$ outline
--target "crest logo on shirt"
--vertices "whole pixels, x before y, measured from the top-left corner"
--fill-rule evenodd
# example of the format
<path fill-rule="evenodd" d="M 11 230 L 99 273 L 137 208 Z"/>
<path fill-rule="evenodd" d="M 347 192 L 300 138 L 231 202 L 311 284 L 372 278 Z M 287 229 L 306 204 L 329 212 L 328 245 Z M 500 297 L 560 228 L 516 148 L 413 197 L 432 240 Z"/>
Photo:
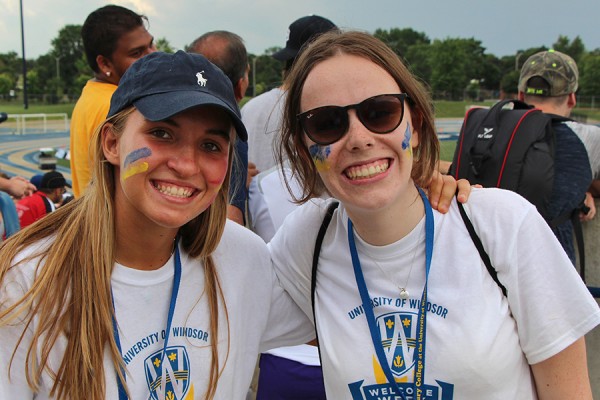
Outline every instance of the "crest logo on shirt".
<path fill-rule="evenodd" d="M 190 368 L 189 358 L 186 349 L 181 346 L 167 347 L 164 357 L 162 350 L 156 352 L 148 357 L 144 362 L 146 379 L 150 394 L 150 398 L 154 400 L 183 400 L 190 388 Z"/>
<path fill-rule="evenodd" d="M 382 340 L 382 345 L 391 370 L 395 377 L 399 377 L 404 375 L 415 366 L 415 362 L 414 357 L 416 345 L 417 329 L 417 313 L 402 312 L 400 313 L 390 313 L 379 316 L 376 321 Z"/>

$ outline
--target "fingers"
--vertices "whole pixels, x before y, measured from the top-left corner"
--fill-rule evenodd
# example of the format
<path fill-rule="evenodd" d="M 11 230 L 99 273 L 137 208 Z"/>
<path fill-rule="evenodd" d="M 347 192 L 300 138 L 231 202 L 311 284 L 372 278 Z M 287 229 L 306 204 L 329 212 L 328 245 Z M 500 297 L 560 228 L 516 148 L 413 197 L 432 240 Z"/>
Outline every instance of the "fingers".
<path fill-rule="evenodd" d="M 457 198 L 459 202 L 463 203 L 463 204 L 467 202 L 468 198 L 470 195 L 472 186 L 471 185 L 468 180 L 464 179 L 461 179 L 457 181 L 458 189 L 458 193 Z M 482 186 L 478 184 L 477 185 L 473 185 L 473 187 L 481 188 Z"/>

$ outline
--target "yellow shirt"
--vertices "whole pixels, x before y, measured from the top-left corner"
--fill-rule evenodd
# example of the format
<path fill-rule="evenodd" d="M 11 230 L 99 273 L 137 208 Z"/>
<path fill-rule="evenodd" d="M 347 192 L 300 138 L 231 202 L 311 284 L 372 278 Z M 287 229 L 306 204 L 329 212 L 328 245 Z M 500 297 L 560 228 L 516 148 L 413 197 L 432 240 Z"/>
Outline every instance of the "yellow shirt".
<path fill-rule="evenodd" d="M 89 148 L 91 139 L 97 127 L 105 120 L 109 110 L 111 97 L 117 87 L 116 85 L 89 80 L 86 84 L 74 108 L 71 119 L 70 132 L 70 162 L 73 191 L 76 198 L 80 196 L 91 180 L 91 170 L 92 162 Z"/>

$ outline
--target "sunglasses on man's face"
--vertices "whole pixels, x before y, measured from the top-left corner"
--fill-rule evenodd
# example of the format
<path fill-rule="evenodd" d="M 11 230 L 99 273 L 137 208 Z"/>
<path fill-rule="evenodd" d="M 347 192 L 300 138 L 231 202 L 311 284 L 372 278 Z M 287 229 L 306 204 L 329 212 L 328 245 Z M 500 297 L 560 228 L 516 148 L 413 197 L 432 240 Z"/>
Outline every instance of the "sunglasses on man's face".
<path fill-rule="evenodd" d="M 350 109 L 354 109 L 360 122 L 370 131 L 379 134 L 385 134 L 394 131 L 400 124 L 403 118 L 404 110 L 404 101 L 410 97 L 405 93 L 398 94 L 383 94 L 368 98 L 359 103 L 345 106 L 323 106 L 298 114 L 297 117 L 303 130 L 312 141 L 320 145 L 329 145 L 341 139 L 347 132 L 349 128 L 349 118 L 348 113 Z"/>

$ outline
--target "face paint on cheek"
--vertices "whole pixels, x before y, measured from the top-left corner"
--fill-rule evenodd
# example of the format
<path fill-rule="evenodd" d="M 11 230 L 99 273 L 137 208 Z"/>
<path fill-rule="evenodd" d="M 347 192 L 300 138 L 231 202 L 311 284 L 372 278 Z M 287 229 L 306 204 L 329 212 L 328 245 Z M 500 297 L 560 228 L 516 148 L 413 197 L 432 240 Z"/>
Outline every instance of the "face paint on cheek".
<path fill-rule="evenodd" d="M 146 171 L 148 170 L 148 164 L 146 161 L 137 163 L 140 159 L 146 158 L 152 155 L 150 148 L 144 147 L 133 151 L 126 156 L 124 163 L 124 171 L 121 177 L 122 182 L 123 181 L 132 176 Z"/>
<path fill-rule="evenodd" d="M 125 170 L 121 177 L 123 181 L 136 174 L 144 172 L 148 170 L 148 163 L 146 162 L 141 162 L 143 163 L 136 164 L 129 167 Z"/>
<path fill-rule="evenodd" d="M 328 158 L 331 152 L 330 146 L 322 146 L 315 144 L 311 146 L 310 145 L 309 150 L 310 154 L 317 169 L 317 171 L 321 172 L 326 171 L 330 169 L 330 165 L 328 161 Z"/>
<path fill-rule="evenodd" d="M 126 156 L 124 163 L 124 168 L 127 168 L 130 164 L 143 158 L 149 157 L 152 153 L 150 148 L 145 147 L 133 151 Z"/>
<path fill-rule="evenodd" d="M 407 150 L 410 157 L 414 156 L 413 155 L 413 150 L 411 145 L 411 141 L 412 133 L 410 128 L 410 124 L 407 123 L 407 126 L 404 134 L 404 138 L 402 142 L 402 148 L 403 150 Z"/>

